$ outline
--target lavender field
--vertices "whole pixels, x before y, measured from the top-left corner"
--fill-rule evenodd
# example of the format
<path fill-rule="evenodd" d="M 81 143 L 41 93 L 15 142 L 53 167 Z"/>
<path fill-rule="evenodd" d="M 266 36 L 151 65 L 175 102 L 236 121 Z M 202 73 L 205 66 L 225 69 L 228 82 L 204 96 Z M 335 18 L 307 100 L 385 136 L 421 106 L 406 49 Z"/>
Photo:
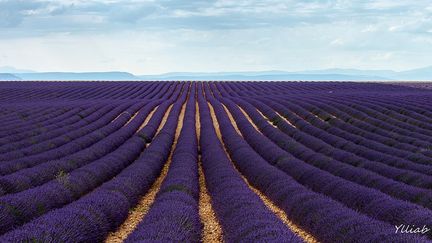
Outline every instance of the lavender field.
<path fill-rule="evenodd" d="M 0 242 L 429 242 L 432 238 L 432 122 L 432 90 L 422 86 L 376 83 L 330 82 L 124 82 L 0 82 Z"/>

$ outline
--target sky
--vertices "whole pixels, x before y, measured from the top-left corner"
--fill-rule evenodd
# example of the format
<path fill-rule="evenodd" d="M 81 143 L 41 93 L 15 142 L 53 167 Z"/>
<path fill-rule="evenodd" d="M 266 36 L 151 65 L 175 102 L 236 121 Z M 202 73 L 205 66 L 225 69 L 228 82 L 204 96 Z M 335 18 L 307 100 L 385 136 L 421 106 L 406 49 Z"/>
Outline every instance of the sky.
<path fill-rule="evenodd" d="M 155 74 L 169 72 L 209 72 L 278 70 L 291 71 L 333 68 L 380 69 L 404 70 L 432 65 L 432 1 L 426 0 L 374 0 L 295 1 L 271 0 L 264 1 L 224 0 L 207 1 L 193 0 L 54 0 L 0 0 L 0 65 L 38 71 L 125 71 L 137 74 Z"/>

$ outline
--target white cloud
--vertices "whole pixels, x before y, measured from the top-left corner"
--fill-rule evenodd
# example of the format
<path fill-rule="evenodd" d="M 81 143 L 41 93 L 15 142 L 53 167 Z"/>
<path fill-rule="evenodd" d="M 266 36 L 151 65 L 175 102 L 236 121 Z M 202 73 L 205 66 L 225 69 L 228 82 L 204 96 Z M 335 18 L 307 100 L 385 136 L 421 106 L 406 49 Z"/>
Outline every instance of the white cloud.
<path fill-rule="evenodd" d="M 117 0 L 75 0 L 71 1 L 37 0 L 18 1 L 0 0 L 0 66 L 14 66 L 27 69 L 59 71 L 87 71 L 120 70 L 138 73 L 155 73 L 173 71 L 220 71 L 276 69 L 291 70 L 324 68 L 328 67 L 389 68 L 398 69 L 432 64 L 431 33 L 432 27 L 431 10 L 432 6 L 428 0 L 410 1 L 371 0 L 365 1 L 335 0 L 331 1 L 290 1 L 274 0 L 264 1 L 250 0 L 183 1 L 165 0 L 161 1 Z"/>
<path fill-rule="evenodd" d="M 369 25 L 367 26 L 360 31 L 362 32 L 375 32 L 379 30 L 379 27 L 376 25 Z"/>
<path fill-rule="evenodd" d="M 394 53 L 390 52 L 381 52 L 383 53 L 378 53 L 371 55 L 371 60 L 376 61 L 386 61 L 391 60 L 394 55 Z"/>
<path fill-rule="evenodd" d="M 413 5 L 411 0 L 400 0 L 396 1 L 392 0 L 376 0 L 367 3 L 366 6 L 369 9 L 378 10 L 376 9 L 381 9 L 381 10 L 397 8 L 404 7 L 409 7 Z"/>
<path fill-rule="evenodd" d="M 342 39 L 338 38 L 336 39 L 335 39 L 332 41 L 331 41 L 330 45 L 336 46 L 340 46 L 344 44 L 345 43 Z"/>

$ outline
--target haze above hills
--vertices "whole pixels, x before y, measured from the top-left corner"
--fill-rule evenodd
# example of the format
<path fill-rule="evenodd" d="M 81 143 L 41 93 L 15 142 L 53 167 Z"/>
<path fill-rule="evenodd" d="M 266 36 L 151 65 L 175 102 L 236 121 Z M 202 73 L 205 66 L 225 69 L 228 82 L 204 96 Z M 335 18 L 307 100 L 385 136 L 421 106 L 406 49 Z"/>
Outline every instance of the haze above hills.
<path fill-rule="evenodd" d="M 0 80 L 41 80 L 52 81 L 56 80 L 61 81 L 76 80 L 80 81 L 87 80 L 110 80 L 114 81 L 135 80 L 279 80 L 302 81 L 323 81 L 327 80 L 342 81 L 407 81 L 411 80 L 420 81 L 428 81 L 432 80 L 432 66 L 399 72 L 390 70 L 372 70 L 350 69 L 333 69 L 313 70 L 293 72 L 281 71 L 262 71 L 230 72 L 176 72 L 154 75 L 136 75 L 126 72 L 120 72 L 116 71 L 110 72 L 37 72 L 29 70 L 23 70 L 12 67 L 0 67 Z"/>

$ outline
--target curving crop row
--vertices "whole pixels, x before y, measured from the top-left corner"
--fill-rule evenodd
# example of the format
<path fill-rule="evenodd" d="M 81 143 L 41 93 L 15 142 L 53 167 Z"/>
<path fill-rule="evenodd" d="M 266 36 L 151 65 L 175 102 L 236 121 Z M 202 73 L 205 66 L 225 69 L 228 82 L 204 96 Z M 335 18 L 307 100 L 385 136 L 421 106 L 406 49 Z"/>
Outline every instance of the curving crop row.
<path fill-rule="evenodd" d="M 348 208 L 342 204 L 307 189 L 285 173 L 296 170 L 301 166 L 291 162 L 293 160 L 288 158 L 279 160 L 276 167 L 282 169 L 284 172 L 275 168 L 256 153 L 235 130 L 232 124 L 220 103 L 209 97 L 210 102 L 214 105 L 221 128 L 223 139 L 231 156 L 242 173 L 248 178 L 249 182 L 268 195 L 273 201 L 285 211 L 289 218 L 319 239 L 324 242 L 379 242 L 385 239 L 391 241 L 411 241 L 415 240 L 419 242 L 427 240 L 408 235 L 399 235 L 395 234 L 392 226 L 383 222 L 361 214 Z M 304 177 L 303 178 L 311 179 L 315 177 Z M 268 154 L 273 151 L 267 150 Z M 318 176 L 317 180 L 322 177 Z M 290 163 L 289 167 L 286 163 Z"/>
<path fill-rule="evenodd" d="M 49 212 L 15 230 L 13 230 L 0 237 L 0 241 L 25 241 L 60 242 L 64 241 L 83 242 L 95 242 L 103 240 L 109 232 L 113 230 L 121 224 L 128 214 L 128 210 L 138 201 L 139 197 L 147 191 L 160 172 L 168 156 L 173 140 L 179 114 L 186 95 L 184 94 L 174 105 L 164 126 L 150 145 L 135 161 L 130 164 L 112 179 L 106 182 L 90 193 L 60 209 Z M 136 134 L 131 142 L 141 147 L 145 145 L 145 141 Z M 128 153 L 122 156 L 127 156 Z"/>
<path fill-rule="evenodd" d="M 218 137 L 217 137 L 208 105 L 203 96 L 202 88 L 198 88 L 198 101 L 201 127 L 200 144 L 202 156 L 202 164 L 205 175 L 207 188 L 212 198 L 212 204 L 222 226 L 224 239 L 228 242 L 234 242 L 238 241 L 253 242 L 259 241 L 264 242 L 281 242 L 285 240 L 292 242 L 301 242 L 300 238 L 291 231 L 267 208 L 256 194 L 248 187 L 239 174 L 226 154 Z"/>
<path fill-rule="evenodd" d="M 186 104 L 183 121 L 179 121 L 181 128 L 180 134 L 174 150 L 168 172 L 163 182 L 149 211 L 137 227 L 128 237 L 125 242 L 152 241 L 200 242 L 202 228 L 198 212 L 198 197 L 199 193 L 198 178 L 198 144 L 195 123 L 196 101 L 195 96 L 196 88 L 194 83 L 191 88 L 188 100 Z"/>

